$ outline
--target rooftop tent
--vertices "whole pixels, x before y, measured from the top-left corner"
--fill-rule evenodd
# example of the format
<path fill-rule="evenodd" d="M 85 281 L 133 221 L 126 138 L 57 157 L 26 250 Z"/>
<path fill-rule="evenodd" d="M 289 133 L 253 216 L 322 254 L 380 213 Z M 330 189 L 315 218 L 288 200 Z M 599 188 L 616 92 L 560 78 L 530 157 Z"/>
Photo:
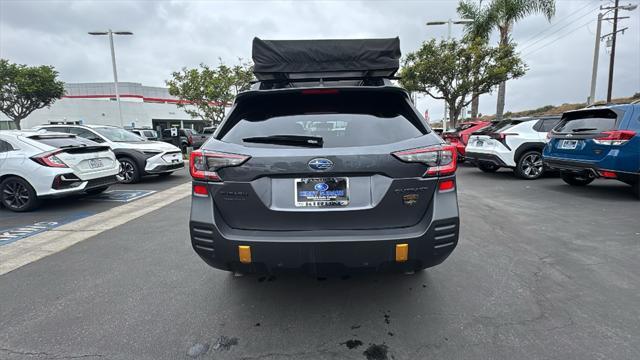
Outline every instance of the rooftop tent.
<path fill-rule="evenodd" d="M 394 38 L 378 39 L 308 40 L 262 40 L 254 37 L 252 52 L 255 76 L 259 81 L 280 80 L 313 79 L 328 78 L 336 79 L 343 78 L 392 77 L 398 69 L 401 55 L 399 37 Z"/>

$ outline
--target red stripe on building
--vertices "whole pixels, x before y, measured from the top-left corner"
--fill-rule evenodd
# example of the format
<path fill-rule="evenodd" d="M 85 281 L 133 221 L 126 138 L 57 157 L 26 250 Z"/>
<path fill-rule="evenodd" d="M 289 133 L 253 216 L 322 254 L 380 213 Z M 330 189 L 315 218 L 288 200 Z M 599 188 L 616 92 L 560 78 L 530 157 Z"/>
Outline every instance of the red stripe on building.
<path fill-rule="evenodd" d="M 122 94 L 119 98 L 132 98 L 143 99 L 144 102 L 159 103 L 185 104 L 191 104 L 191 101 L 175 99 L 145 97 L 141 95 L 131 94 Z M 114 95 L 96 95 L 66 95 L 62 98 L 79 99 L 86 99 L 113 98 L 117 97 Z M 213 102 L 210 104 L 216 106 L 220 103 L 216 102 Z"/>

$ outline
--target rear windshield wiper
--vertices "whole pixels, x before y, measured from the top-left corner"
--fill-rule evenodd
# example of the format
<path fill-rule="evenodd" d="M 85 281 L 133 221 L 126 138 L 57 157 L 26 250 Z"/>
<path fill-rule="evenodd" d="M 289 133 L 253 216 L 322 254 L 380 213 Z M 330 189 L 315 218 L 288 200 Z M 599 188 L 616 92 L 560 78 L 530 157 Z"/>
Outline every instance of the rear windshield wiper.
<path fill-rule="evenodd" d="M 271 135 L 273 136 L 253 137 L 243 138 L 242 140 L 245 142 L 254 143 L 273 144 L 286 145 L 306 147 L 323 147 L 323 138 L 315 136 L 289 135 Z"/>
<path fill-rule="evenodd" d="M 597 130 L 599 129 L 595 128 L 575 128 L 577 129 L 572 129 L 572 132 L 583 132 Z"/>

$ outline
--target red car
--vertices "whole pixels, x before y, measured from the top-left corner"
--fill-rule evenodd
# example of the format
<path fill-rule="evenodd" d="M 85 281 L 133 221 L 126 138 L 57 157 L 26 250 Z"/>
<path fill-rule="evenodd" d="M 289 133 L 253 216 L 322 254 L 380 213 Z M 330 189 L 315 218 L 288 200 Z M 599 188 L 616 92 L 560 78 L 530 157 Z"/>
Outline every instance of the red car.
<path fill-rule="evenodd" d="M 491 125 L 491 122 L 485 121 L 470 121 L 459 124 L 454 130 L 442 134 L 442 138 L 448 143 L 455 146 L 457 150 L 458 154 L 458 161 L 464 161 L 465 152 L 465 148 L 471 134 L 477 131 L 479 131 L 488 126 Z"/>

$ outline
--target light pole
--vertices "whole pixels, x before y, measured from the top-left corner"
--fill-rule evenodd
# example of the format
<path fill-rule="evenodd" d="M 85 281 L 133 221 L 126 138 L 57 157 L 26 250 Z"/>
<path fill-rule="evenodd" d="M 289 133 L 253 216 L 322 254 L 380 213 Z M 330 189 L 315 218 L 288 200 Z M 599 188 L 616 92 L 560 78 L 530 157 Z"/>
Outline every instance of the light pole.
<path fill-rule="evenodd" d="M 467 24 L 475 22 L 473 19 L 451 19 L 451 18 L 446 21 L 431 21 L 426 23 L 427 26 L 440 25 L 447 25 L 448 27 L 447 36 L 447 40 L 450 40 L 452 37 L 452 24 Z M 448 105 L 446 101 L 445 102 L 444 111 L 442 123 L 443 131 L 444 133 L 447 129 L 447 115 Z"/>
<path fill-rule="evenodd" d="M 90 32 L 87 34 L 94 35 L 99 35 L 97 36 L 107 35 L 109 36 L 112 64 L 114 80 L 115 91 L 118 108 L 120 123 L 121 127 L 125 128 L 124 127 L 121 104 L 120 100 L 118 83 L 115 54 L 114 46 L 113 35 L 133 35 L 133 33 L 129 31 L 113 31 L 110 29 L 107 31 L 97 32 Z"/>

